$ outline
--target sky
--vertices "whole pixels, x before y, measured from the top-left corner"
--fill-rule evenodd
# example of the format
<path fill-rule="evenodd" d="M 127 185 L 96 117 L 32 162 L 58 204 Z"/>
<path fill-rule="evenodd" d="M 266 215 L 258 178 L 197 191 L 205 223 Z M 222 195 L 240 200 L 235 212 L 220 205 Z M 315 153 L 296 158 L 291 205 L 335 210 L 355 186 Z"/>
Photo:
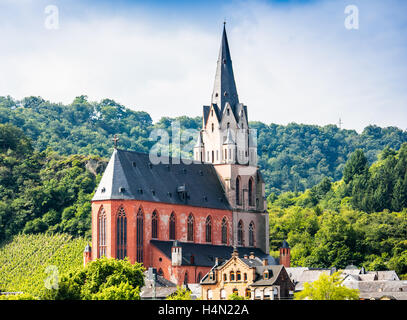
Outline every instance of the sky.
<path fill-rule="evenodd" d="M 0 96 L 11 96 L 16 99 L 34 95 L 53 102 L 71 103 L 75 97 L 84 94 L 93 102 L 109 98 L 134 110 L 147 111 L 156 122 L 163 116 L 174 117 L 184 115 L 193 117 L 202 115 L 202 106 L 210 104 L 223 24 L 225 20 L 240 103 L 248 106 L 249 120 L 267 123 L 287 124 L 291 122 L 322 125 L 335 124 L 341 119 L 343 128 L 361 131 L 368 125 L 393 126 L 407 130 L 407 0 L 336 0 L 212 1 L 180 1 L 32 0 L 0 0 Z M 349 4 L 358 8 L 358 29 L 349 29 L 344 26 L 350 14 L 344 10 Z"/>

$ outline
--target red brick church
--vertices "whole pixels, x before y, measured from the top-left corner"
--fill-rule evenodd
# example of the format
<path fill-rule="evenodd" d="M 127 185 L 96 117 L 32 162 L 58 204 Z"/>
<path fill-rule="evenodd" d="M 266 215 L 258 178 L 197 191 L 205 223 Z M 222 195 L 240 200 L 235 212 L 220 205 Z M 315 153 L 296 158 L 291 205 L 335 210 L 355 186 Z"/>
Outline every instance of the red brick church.
<path fill-rule="evenodd" d="M 264 182 L 257 165 L 256 141 L 249 128 L 247 107 L 239 102 L 233 73 L 232 64 L 226 32 L 224 27 L 219 55 L 211 104 L 203 107 L 203 125 L 194 148 L 194 162 L 190 164 L 172 160 L 153 165 L 148 154 L 122 150 L 115 148 L 92 201 L 92 249 L 88 246 L 85 252 L 85 260 L 92 260 L 104 256 L 120 259 L 128 257 L 131 262 L 142 262 L 146 268 L 153 267 L 165 278 L 178 284 L 199 282 L 219 259 L 229 259 L 235 246 L 240 255 L 253 254 L 261 259 L 268 258 L 270 264 L 278 264 L 269 254 L 268 216 L 266 209 Z"/>

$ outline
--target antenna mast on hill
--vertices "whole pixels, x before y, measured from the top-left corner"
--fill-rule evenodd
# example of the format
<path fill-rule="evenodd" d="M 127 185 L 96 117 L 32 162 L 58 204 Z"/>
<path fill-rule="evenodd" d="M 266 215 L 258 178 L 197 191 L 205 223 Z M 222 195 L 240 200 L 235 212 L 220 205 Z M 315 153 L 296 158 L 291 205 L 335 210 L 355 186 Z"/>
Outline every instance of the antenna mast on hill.
<path fill-rule="evenodd" d="M 338 125 L 339 129 L 343 129 L 342 128 L 343 121 L 342 123 L 341 118 L 339 118 L 339 119 Z"/>

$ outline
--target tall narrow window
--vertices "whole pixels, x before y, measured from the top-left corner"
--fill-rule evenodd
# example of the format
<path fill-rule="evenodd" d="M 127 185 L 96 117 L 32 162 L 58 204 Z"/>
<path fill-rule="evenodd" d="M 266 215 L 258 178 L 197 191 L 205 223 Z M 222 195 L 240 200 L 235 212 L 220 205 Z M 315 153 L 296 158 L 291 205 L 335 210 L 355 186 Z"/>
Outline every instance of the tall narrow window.
<path fill-rule="evenodd" d="M 213 163 L 215 159 L 214 152 L 213 150 L 212 152 L 212 163 Z"/>
<path fill-rule="evenodd" d="M 156 211 L 155 210 L 152 214 L 152 238 L 154 239 L 158 239 L 158 216 Z"/>
<path fill-rule="evenodd" d="M 211 126 L 212 132 L 214 132 L 214 126 L 213 122 Z"/>
<path fill-rule="evenodd" d="M 240 177 L 239 175 L 236 179 L 236 184 L 235 188 L 236 196 L 236 205 L 240 205 L 241 204 L 240 197 Z"/>
<path fill-rule="evenodd" d="M 169 239 L 171 240 L 175 240 L 176 238 L 176 223 L 175 214 L 173 213 L 171 213 L 169 225 Z"/>
<path fill-rule="evenodd" d="M 189 273 L 185 272 L 184 279 L 184 285 L 188 284 L 188 274 Z"/>
<path fill-rule="evenodd" d="M 137 249 L 136 247 L 137 255 L 137 262 L 141 263 L 142 261 L 143 263 L 143 213 L 141 209 L 142 208 L 140 208 L 137 214 L 136 228 L 137 232 L 136 239 Z"/>
<path fill-rule="evenodd" d="M 254 185 L 253 178 L 251 178 L 249 179 L 248 190 L 248 196 L 249 206 L 253 206 L 254 205 L 253 196 L 254 194 L 253 189 Z"/>
<path fill-rule="evenodd" d="M 117 217 L 117 231 L 116 235 L 117 239 L 117 259 L 124 259 L 127 255 L 127 220 L 125 212 L 122 206 L 119 210 Z"/>
<path fill-rule="evenodd" d="M 254 246 L 254 238 L 255 240 L 254 233 L 254 222 L 252 221 L 249 226 L 249 246 L 252 247 Z"/>
<path fill-rule="evenodd" d="M 99 214 L 98 226 L 99 230 L 99 258 L 105 256 L 106 256 L 106 216 L 105 211 L 103 207 L 101 207 Z"/>
<path fill-rule="evenodd" d="M 212 223 L 211 218 L 209 215 L 206 220 L 206 242 L 212 242 Z"/>
<path fill-rule="evenodd" d="M 202 276 L 201 272 L 199 272 L 197 278 L 197 283 L 201 283 L 200 282 L 202 278 Z"/>
<path fill-rule="evenodd" d="M 187 241 L 194 241 L 194 218 L 192 214 L 192 213 L 188 216 L 187 225 Z"/>
<path fill-rule="evenodd" d="M 238 246 L 239 245 L 243 246 L 244 245 L 243 236 L 243 223 L 241 219 L 238 224 L 237 232 L 238 240 L 237 238 L 238 242 Z"/>
<path fill-rule="evenodd" d="M 221 232 L 222 244 L 227 244 L 227 232 L 228 234 L 227 220 L 225 216 L 222 221 Z"/>

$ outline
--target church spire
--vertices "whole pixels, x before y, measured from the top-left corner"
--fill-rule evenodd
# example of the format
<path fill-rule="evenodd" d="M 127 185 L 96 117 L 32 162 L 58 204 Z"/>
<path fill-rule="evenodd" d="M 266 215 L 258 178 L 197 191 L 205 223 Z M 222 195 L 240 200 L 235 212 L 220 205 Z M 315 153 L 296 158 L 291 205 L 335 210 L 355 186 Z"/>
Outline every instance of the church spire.
<path fill-rule="evenodd" d="M 233 71 L 231 57 L 228 42 L 226 31 L 225 22 L 224 23 L 222 38 L 217 65 L 214 87 L 212 97 L 212 104 L 216 104 L 221 112 L 221 115 L 227 101 L 231 106 L 233 110 L 238 103 L 239 103 L 235 81 Z"/>

